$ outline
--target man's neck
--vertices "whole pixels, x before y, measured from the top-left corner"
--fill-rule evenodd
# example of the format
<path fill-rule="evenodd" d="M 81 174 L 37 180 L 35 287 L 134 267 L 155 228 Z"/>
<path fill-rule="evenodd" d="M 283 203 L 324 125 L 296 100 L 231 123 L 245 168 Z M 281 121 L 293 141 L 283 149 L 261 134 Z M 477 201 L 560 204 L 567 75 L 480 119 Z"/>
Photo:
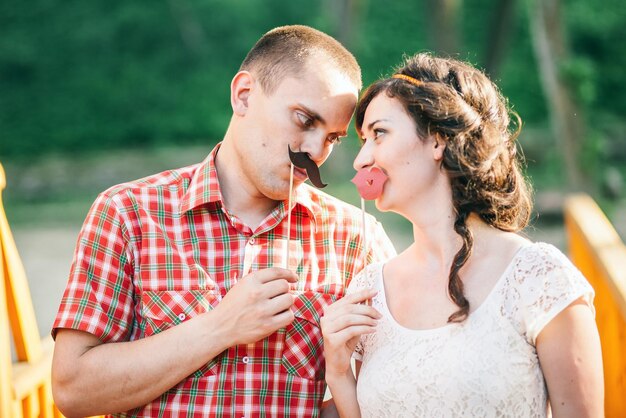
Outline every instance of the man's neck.
<path fill-rule="evenodd" d="M 247 180 L 245 174 L 239 165 L 239 161 L 233 154 L 234 150 L 227 143 L 223 143 L 215 157 L 215 165 L 220 189 L 224 206 L 228 213 L 235 216 L 254 231 L 267 216 L 280 202 L 272 200 L 265 196 L 261 195 L 257 189 Z"/>

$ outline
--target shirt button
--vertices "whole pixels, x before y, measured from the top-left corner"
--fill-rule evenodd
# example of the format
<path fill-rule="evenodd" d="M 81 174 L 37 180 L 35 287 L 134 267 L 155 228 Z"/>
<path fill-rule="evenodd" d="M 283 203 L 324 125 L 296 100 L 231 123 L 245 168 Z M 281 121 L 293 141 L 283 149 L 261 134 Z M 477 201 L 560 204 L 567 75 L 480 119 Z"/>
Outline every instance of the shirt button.
<path fill-rule="evenodd" d="M 183 321 L 187 318 L 186 317 L 185 313 L 180 313 L 178 316 L 179 320 Z"/>
<path fill-rule="evenodd" d="M 242 361 L 244 364 L 248 364 L 250 360 L 248 356 L 244 356 L 242 359 Z"/>
<path fill-rule="evenodd" d="M 251 245 L 255 243 L 255 238 L 253 237 L 252 236 L 249 240 L 249 244 L 251 244 Z"/>

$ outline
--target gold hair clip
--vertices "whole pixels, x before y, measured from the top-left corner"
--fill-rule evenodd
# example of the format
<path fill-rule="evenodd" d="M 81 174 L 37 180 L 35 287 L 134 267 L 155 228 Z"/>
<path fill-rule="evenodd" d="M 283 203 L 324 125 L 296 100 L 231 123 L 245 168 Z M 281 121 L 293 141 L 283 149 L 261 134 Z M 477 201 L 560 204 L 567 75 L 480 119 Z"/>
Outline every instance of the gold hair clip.
<path fill-rule="evenodd" d="M 394 74 L 391 78 L 402 79 L 416 86 L 420 86 L 424 84 L 424 82 L 407 75 L 403 74 Z"/>

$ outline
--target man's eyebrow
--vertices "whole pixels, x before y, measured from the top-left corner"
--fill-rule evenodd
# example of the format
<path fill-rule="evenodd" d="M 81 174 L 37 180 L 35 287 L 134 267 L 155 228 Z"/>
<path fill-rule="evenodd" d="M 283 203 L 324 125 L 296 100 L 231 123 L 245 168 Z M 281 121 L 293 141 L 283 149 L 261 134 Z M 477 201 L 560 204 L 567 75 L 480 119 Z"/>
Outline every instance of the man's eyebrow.
<path fill-rule="evenodd" d="M 306 106 L 300 103 L 299 102 L 298 106 L 308 113 L 311 118 L 316 120 L 323 124 L 327 123 L 326 122 L 322 116 L 318 113 L 314 111 Z"/>
<path fill-rule="evenodd" d="M 300 103 L 299 102 L 298 107 L 302 108 L 311 118 L 318 121 L 322 124 L 326 124 L 326 122 L 324 118 L 318 113 L 314 111 L 308 107 Z M 335 133 L 339 136 L 344 137 L 348 134 L 346 130 L 338 132 Z"/>

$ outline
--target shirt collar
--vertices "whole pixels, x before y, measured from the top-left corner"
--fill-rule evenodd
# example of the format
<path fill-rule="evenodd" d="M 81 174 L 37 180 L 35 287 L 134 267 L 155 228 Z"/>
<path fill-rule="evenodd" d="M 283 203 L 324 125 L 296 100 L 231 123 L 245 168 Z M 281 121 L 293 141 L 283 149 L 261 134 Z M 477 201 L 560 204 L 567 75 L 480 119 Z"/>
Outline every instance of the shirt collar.
<path fill-rule="evenodd" d="M 316 225 L 321 222 L 322 216 L 322 211 L 320 205 L 315 197 L 320 193 L 313 188 L 313 187 L 307 184 L 301 184 L 295 191 L 295 206 L 299 205 L 306 209 L 309 215 Z M 289 202 L 285 201 L 284 206 L 285 208 Z"/>
<path fill-rule="evenodd" d="M 217 174 L 215 163 L 215 159 L 221 145 L 220 141 L 211 152 L 198 167 L 191 180 L 188 188 L 181 201 L 180 208 L 180 212 L 183 213 L 208 203 L 212 203 L 217 202 L 223 205 L 223 201 Z M 315 197 L 318 192 L 310 186 L 306 184 L 302 184 L 294 191 L 295 201 L 294 207 L 298 205 L 304 207 L 316 224 L 321 218 L 321 207 Z M 283 208 L 287 206 L 288 202 L 284 200 Z"/>
<path fill-rule="evenodd" d="M 183 213 L 207 203 L 216 202 L 222 202 L 222 198 L 215 165 L 215 159 L 221 143 L 216 145 L 209 155 L 205 159 L 197 168 L 181 201 L 180 208 L 180 212 Z"/>

